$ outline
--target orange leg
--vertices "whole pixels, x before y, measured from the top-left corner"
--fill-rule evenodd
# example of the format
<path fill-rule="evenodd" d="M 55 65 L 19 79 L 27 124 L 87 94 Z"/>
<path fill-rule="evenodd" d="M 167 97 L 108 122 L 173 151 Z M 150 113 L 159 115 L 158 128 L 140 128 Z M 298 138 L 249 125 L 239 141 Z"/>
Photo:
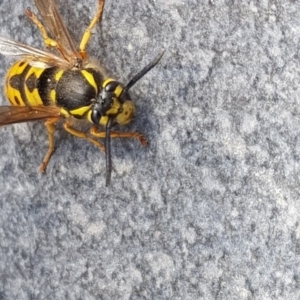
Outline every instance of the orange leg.
<path fill-rule="evenodd" d="M 111 138 L 134 138 L 138 139 L 142 146 L 147 146 L 148 142 L 147 140 L 141 133 L 137 132 L 121 132 L 111 131 L 110 134 L 111 134 Z M 94 136 L 98 137 L 99 138 L 105 138 L 106 136 L 106 132 L 104 132 L 98 131 L 98 128 L 94 126 L 90 129 L 90 133 Z"/>
<path fill-rule="evenodd" d="M 39 167 L 39 171 L 43 173 L 44 173 L 51 157 L 54 151 L 54 144 L 55 146 L 54 139 L 54 134 L 56 129 L 55 127 L 55 123 L 60 119 L 58 118 L 54 118 L 50 119 L 47 119 L 45 123 L 48 133 L 49 147 L 47 152 L 40 166 Z"/>
<path fill-rule="evenodd" d="M 88 140 L 90 142 L 101 149 L 104 153 L 105 151 L 105 146 L 101 143 L 88 136 L 85 132 L 72 128 L 70 124 L 67 122 L 66 121 L 63 125 L 64 129 L 69 133 L 77 137 Z"/>
<path fill-rule="evenodd" d="M 84 59 L 86 57 L 86 53 L 85 50 L 91 36 L 92 30 L 100 19 L 101 19 L 103 11 L 104 4 L 105 0 L 98 0 L 98 7 L 96 13 L 87 29 L 85 31 L 81 40 L 79 48 L 81 54 Z"/>
<path fill-rule="evenodd" d="M 41 33 L 46 47 L 49 47 L 56 48 L 66 59 L 67 55 L 67 54 L 63 47 L 56 41 L 48 36 L 47 30 L 43 24 L 33 12 L 28 8 L 25 11 L 25 13 L 36 26 L 37 26 Z"/>
<path fill-rule="evenodd" d="M 46 47 L 51 47 L 58 48 L 58 43 L 54 40 L 50 38 L 49 37 L 47 33 L 46 29 L 42 23 L 34 13 L 28 8 L 25 11 L 25 13 L 30 19 L 39 29 L 41 33 L 45 43 Z"/>

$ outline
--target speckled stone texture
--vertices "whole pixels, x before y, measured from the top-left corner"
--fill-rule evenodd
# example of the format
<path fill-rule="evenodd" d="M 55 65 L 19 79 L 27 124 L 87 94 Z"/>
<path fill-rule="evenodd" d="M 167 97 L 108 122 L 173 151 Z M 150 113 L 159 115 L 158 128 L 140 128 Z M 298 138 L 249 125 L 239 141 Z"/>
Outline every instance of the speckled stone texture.
<path fill-rule="evenodd" d="M 37 168 L 47 149 L 47 133 L 42 123 L 20 124 L 0 128 L 0 300 L 23 299 L 173 299 L 237 300 L 264 299 L 300 299 L 300 79 L 299 47 L 300 43 L 300 5 L 298 1 L 155 0 L 137 1 L 129 0 L 119 1 L 107 0 L 102 22 L 94 31 L 88 53 L 98 58 L 112 76 L 125 83 L 165 48 L 166 52 L 160 64 L 131 89 L 137 108 L 137 115 L 133 123 L 120 130 L 142 132 L 149 138 L 149 147 L 144 148 L 133 140 L 116 140 L 112 142 L 114 168 L 111 188 L 105 188 L 105 156 L 92 145 L 58 130 L 55 136 L 57 148 L 45 175 L 38 174 Z M 41 48 L 43 44 L 38 30 L 22 13 L 31 1 L 2 1 L 0 5 L 1 24 L 0 35 Z M 59 0 L 61 11 L 77 42 L 94 13 L 97 1 Z M 2 81 L 12 60 L 1 56 L 0 77 Z M 7 105 L 7 100 L 1 92 L 0 105 Z"/>

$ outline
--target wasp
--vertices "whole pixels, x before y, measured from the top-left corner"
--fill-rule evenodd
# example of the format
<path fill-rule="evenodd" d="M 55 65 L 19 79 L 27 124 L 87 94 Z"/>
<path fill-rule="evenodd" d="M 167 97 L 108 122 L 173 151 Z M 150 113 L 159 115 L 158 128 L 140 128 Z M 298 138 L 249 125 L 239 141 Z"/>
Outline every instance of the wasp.
<path fill-rule="evenodd" d="M 163 53 L 158 56 L 144 68 L 125 85 L 118 81 L 109 77 L 103 67 L 94 59 L 89 56 L 86 49 L 94 27 L 101 19 L 104 6 L 104 0 L 99 0 L 96 12 L 89 25 L 84 32 L 80 44 L 76 47 L 64 22 L 58 10 L 55 0 L 33 0 L 41 19 L 28 7 L 24 12 L 38 28 L 43 38 L 47 51 L 41 50 L 0 36 L 0 54 L 12 56 L 18 59 L 8 71 L 5 80 L 5 93 L 11 105 L 7 106 L 0 106 L 0 125 L 5 125 L 30 121 L 43 120 L 48 133 L 49 148 L 39 168 L 39 172 L 44 172 L 55 149 L 54 135 L 57 123 L 63 119 L 63 128 L 72 135 L 87 140 L 106 153 L 106 186 L 110 185 L 112 164 L 111 159 L 111 138 L 136 138 L 143 146 L 147 146 L 147 140 L 140 132 L 120 132 L 110 130 L 115 125 L 126 125 L 132 120 L 135 113 L 135 106 L 130 96 L 129 91 L 132 86 L 158 63 Z M 85 120 L 91 124 L 89 131 L 82 131 L 74 126 L 74 119 Z M 105 144 L 101 143 L 97 138 L 105 139 Z"/>

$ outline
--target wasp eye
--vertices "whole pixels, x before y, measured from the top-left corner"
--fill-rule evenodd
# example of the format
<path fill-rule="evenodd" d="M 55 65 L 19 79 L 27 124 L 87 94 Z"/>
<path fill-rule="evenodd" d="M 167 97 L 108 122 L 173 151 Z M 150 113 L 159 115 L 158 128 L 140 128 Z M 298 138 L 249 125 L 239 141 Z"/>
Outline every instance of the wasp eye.
<path fill-rule="evenodd" d="M 113 82 L 109 82 L 105 87 L 105 91 L 111 93 L 111 92 L 115 92 L 115 91 L 119 84 L 117 81 L 111 81 Z"/>
<path fill-rule="evenodd" d="M 92 111 L 91 119 L 94 124 L 99 124 L 100 122 L 100 120 L 102 116 L 99 110 L 95 108 Z"/>
<path fill-rule="evenodd" d="M 115 96 L 116 95 L 112 92 L 108 92 L 104 90 L 103 90 L 100 95 L 99 104 L 99 110 L 103 116 L 105 114 L 107 110 L 108 110 L 112 107 L 113 103 L 113 99 Z"/>

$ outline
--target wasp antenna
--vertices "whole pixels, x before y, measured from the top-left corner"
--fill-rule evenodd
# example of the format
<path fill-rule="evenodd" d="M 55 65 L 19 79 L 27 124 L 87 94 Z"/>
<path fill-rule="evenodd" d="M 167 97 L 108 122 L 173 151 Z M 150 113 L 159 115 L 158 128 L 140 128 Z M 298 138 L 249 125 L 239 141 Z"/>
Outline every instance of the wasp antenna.
<path fill-rule="evenodd" d="M 145 67 L 137 74 L 131 79 L 125 88 L 125 90 L 129 90 L 132 86 L 146 74 L 156 65 L 157 65 L 160 60 L 164 54 L 165 53 L 165 49 L 163 52 L 159 54 L 156 58 Z"/>
<path fill-rule="evenodd" d="M 106 154 L 106 187 L 110 186 L 111 178 L 112 163 L 111 156 L 111 130 L 112 118 L 109 118 L 107 123 L 106 126 L 106 136 L 105 140 Z"/>

